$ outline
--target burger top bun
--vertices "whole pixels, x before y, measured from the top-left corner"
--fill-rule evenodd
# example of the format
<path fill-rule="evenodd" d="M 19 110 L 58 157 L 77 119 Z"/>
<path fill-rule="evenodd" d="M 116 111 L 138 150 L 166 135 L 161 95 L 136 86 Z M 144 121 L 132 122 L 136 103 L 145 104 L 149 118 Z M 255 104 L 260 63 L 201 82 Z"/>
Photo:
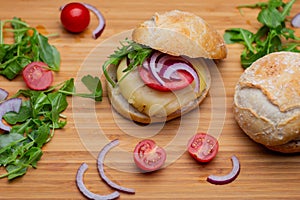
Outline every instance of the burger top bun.
<path fill-rule="evenodd" d="M 161 14 L 156 13 L 151 19 L 146 21 L 143 23 L 133 31 L 132 38 L 135 42 L 148 46 L 161 52 L 176 56 L 184 55 L 193 58 L 200 57 L 214 59 L 224 59 L 227 55 L 227 50 L 223 39 L 215 29 L 210 26 L 200 17 L 188 12 L 174 10 Z"/>
<path fill-rule="evenodd" d="M 276 52 L 265 56 L 259 59 L 243 72 L 235 88 L 234 101 L 234 112 L 235 118 L 239 125 L 247 135 L 255 141 L 264 145 L 270 149 L 286 153 L 300 152 L 300 65 L 300 54 L 289 52 Z"/>

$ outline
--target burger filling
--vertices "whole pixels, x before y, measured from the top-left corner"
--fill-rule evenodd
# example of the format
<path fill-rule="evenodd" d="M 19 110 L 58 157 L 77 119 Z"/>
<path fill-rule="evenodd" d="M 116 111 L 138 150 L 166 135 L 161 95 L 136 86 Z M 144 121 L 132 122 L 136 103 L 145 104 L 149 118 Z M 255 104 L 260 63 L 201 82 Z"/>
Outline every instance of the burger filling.
<path fill-rule="evenodd" d="M 205 70 L 204 66 L 205 64 L 204 60 L 200 58 L 194 59 L 178 57 L 165 58 L 169 55 L 155 52 L 152 56 L 145 61 L 142 66 L 137 67 L 135 70 L 130 71 L 130 73 L 126 72 L 127 67 L 130 62 L 126 57 L 119 64 L 117 71 L 117 78 L 120 91 L 123 96 L 128 102 L 130 104 L 142 113 L 146 114 L 150 117 L 165 117 L 184 107 L 186 105 L 200 97 L 203 91 L 206 87 Z M 165 57 L 164 61 L 156 61 L 163 58 Z"/>

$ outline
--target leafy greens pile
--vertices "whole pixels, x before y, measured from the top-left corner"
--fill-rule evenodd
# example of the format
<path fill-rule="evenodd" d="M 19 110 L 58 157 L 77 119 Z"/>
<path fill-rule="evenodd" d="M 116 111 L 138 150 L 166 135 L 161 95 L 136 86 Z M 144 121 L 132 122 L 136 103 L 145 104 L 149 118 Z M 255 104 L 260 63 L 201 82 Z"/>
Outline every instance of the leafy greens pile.
<path fill-rule="evenodd" d="M 15 17 L 14 19 L 0 21 L 0 74 L 11 80 L 15 78 L 22 70 L 26 65 L 34 61 L 41 61 L 47 64 L 51 70 L 55 71 L 59 71 L 60 61 L 60 54 L 56 47 L 48 43 L 48 38 L 45 36 L 39 33 L 36 29 L 31 27 L 20 19 Z M 14 36 L 14 43 L 10 44 L 4 43 L 4 31 L 9 32 L 13 32 Z M 6 24 L 11 24 L 11 28 L 5 28 Z"/>
<path fill-rule="evenodd" d="M 300 38 L 294 35 L 294 31 L 286 26 L 287 16 L 289 16 L 292 6 L 296 0 L 292 0 L 285 4 L 282 0 L 269 0 L 266 4 L 265 2 L 248 5 L 244 5 L 238 6 L 239 9 L 244 8 L 257 8 L 261 9 L 256 19 L 263 25 L 255 34 L 249 31 L 242 28 L 235 28 L 227 29 L 224 35 L 224 39 L 227 44 L 238 43 L 243 44 L 245 48 L 244 49 L 241 55 L 241 64 L 243 68 L 247 68 L 255 61 L 261 57 L 270 53 L 279 51 L 283 51 L 300 52 L 299 48 L 300 44 Z"/>
<path fill-rule="evenodd" d="M 66 117 L 61 113 L 68 107 L 67 96 L 70 95 L 91 98 L 97 101 L 102 101 L 102 88 L 100 80 L 89 75 L 82 77 L 82 81 L 87 88 L 91 91 L 91 94 L 75 93 L 74 79 L 72 78 L 56 86 L 54 86 L 45 91 L 19 90 L 12 98 L 20 96 L 24 96 L 27 100 L 23 100 L 19 113 L 11 112 L 5 114 L 3 118 L 8 124 L 12 125 L 11 131 L 8 133 L 0 134 L 0 166 L 5 167 L 7 173 L 0 175 L 0 178 L 8 177 L 9 180 L 24 175 L 30 166 L 36 168 L 38 162 L 43 154 L 42 148 L 46 143 L 50 141 L 54 134 L 54 130 L 62 128 L 67 124 Z M 57 87 L 61 87 L 57 91 Z"/>
<path fill-rule="evenodd" d="M 29 167 L 36 168 L 38 162 L 43 154 L 42 148 L 46 143 L 50 141 L 54 134 L 54 130 L 63 128 L 67 122 L 66 117 L 61 113 L 68 107 L 67 97 L 69 95 L 92 99 L 96 101 L 102 101 L 102 86 L 99 78 L 86 75 L 81 79 L 82 83 L 86 86 L 90 93 L 78 93 L 76 92 L 73 78 L 43 91 L 25 90 L 20 90 L 10 98 L 22 96 L 22 104 L 19 113 L 11 112 L 7 113 L 2 117 L 6 122 L 12 126 L 10 132 L 0 133 L 0 167 L 4 167 L 7 173 L 0 175 L 0 179 L 6 177 L 10 180 L 20 176 L 24 175 Z M 48 38 L 39 33 L 35 28 L 29 27 L 30 26 L 16 17 L 11 20 L 6 20 L 0 21 L 0 74 L 11 80 L 15 78 L 23 69 L 28 64 L 35 61 L 41 61 L 47 64 L 50 70 L 59 71 L 60 63 L 60 54 L 56 48 L 48 43 Z M 14 38 L 14 42 L 10 44 L 4 44 L 4 31 L 13 32 Z M 6 24 L 10 24 L 12 28 L 7 28 Z"/>

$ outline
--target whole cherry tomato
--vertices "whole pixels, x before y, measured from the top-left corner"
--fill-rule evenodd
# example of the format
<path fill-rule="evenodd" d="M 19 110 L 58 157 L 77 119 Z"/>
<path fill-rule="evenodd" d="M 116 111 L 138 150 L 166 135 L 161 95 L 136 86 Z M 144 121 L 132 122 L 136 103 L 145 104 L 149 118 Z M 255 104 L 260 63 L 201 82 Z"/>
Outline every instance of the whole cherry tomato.
<path fill-rule="evenodd" d="M 78 33 L 84 31 L 88 26 L 90 22 L 90 13 L 88 9 L 82 4 L 80 3 L 74 2 L 66 5 L 62 8 L 60 17 L 62 25 L 66 28 L 65 29 L 69 31 L 74 33 Z"/>

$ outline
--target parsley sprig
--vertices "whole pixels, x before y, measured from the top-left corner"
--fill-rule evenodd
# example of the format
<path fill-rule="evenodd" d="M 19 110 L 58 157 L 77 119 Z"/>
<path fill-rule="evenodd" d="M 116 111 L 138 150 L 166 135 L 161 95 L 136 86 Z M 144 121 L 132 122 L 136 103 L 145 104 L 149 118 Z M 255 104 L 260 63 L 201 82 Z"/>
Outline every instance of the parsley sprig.
<path fill-rule="evenodd" d="M 247 68 L 255 61 L 261 57 L 270 53 L 279 51 L 283 51 L 300 52 L 299 48 L 300 44 L 300 38 L 294 35 L 294 31 L 286 26 L 286 22 L 293 4 L 294 4 L 296 0 L 292 0 L 286 3 L 281 0 L 270 0 L 267 2 L 263 2 L 254 4 L 238 6 L 238 9 L 247 8 L 256 8 L 261 9 L 257 17 L 257 19 L 262 25 L 258 31 L 254 33 L 248 30 L 241 28 L 233 28 L 225 30 L 224 39 L 227 44 L 239 43 L 244 45 L 244 49 L 241 55 L 241 64 L 243 68 Z"/>
<path fill-rule="evenodd" d="M 117 48 L 112 55 L 109 56 L 107 61 L 102 66 L 104 74 L 108 82 L 114 87 L 115 87 L 117 83 L 110 77 L 107 71 L 107 68 L 111 65 L 118 65 L 121 60 L 127 57 L 130 61 L 127 68 L 123 71 L 128 73 L 135 69 L 137 68 L 135 67 L 142 65 L 143 62 L 151 55 L 152 49 L 144 46 L 126 38 L 124 41 L 120 42 L 121 46 Z"/>

